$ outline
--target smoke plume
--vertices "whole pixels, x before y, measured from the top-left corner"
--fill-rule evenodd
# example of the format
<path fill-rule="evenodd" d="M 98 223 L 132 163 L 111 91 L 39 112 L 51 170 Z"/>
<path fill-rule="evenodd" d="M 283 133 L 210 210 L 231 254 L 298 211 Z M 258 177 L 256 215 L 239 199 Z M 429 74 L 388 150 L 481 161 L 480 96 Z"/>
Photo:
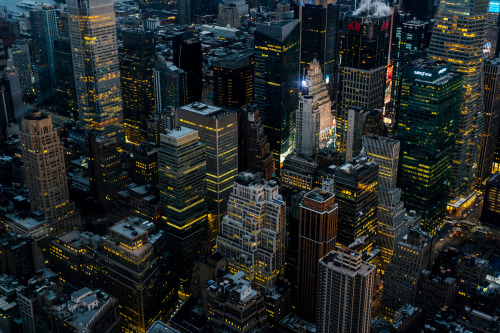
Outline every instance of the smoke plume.
<path fill-rule="evenodd" d="M 359 15 L 364 13 L 374 15 L 372 16 L 381 17 L 388 16 L 391 14 L 391 10 L 389 6 L 383 2 L 379 0 L 362 0 L 359 6 L 353 13 L 354 16 Z"/>

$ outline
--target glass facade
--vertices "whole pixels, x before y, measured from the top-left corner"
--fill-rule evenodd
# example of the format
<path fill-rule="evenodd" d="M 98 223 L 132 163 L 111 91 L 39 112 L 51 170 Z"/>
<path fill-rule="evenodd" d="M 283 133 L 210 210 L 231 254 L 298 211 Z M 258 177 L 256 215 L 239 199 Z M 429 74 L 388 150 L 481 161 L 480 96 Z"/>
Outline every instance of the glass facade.
<path fill-rule="evenodd" d="M 407 209 L 416 211 L 421 214 L 421 225 L 422 229 L 434 234 L 441 223 L 445 215 L 451 172 L 451 166 L 459 113 L 462 76 L 450 73 L 451 67 L 442 63 L 422 59 L 417 60 L 406 66 L 403 72 L 402 82 L 401 103 L 398 124 L 398 137 L 402 145 L 402 153 L 400 159 L 400 172 L 399 185 L 402 190 L 402 198 Z"/>

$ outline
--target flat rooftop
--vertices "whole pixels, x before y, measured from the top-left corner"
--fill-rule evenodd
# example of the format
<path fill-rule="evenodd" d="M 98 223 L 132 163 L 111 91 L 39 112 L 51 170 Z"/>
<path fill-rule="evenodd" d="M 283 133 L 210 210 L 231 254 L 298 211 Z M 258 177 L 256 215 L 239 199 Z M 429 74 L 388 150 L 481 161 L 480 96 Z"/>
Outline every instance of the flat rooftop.
<path fill-rule="evenodd" d="M 148 232 L 147 231 L 139 226 L 134 224 L 134 221 L 123 221 L 111 227 L 110 230 L 116 233 L 124 236 L 130 239 L 132 239 L 144 234 Z"/>

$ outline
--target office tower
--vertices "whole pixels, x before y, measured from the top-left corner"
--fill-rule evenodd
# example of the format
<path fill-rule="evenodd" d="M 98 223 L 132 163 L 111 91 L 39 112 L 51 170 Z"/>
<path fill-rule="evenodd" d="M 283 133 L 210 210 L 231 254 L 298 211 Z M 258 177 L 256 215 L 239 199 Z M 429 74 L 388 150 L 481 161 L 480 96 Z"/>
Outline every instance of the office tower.
<path fill-rule="evenodd" d="M 253 88 L 254 60 L 254 54 L 253 50 L 246 50 L 213 62 L 214 94 L 214 104 L 232 109 L 236 109 L 248 104 L 253 104 Z"/>
<path fill-rule="evenodd" d="M 178 274 L 181 279 L 187 280 L 190 276 L 190 271 L 194 262 L 198 257 L 199 242 L 206 234 L 207 223 L 206 196 L 206 145 L 198 139 L 198 131 L 185 127 L 178 127 L 170 131 L 161 134 L 160 148 L 158 150 L 158 157 L 160 197 L 162 206 L 162 221 L 161 226 L 167 233 L 167 237 L 170 248 L 178 258 Z"/>
<path fill-rule="evenodd" d="M 118 150 L 118 143 L 106 137 L 100 136 L 95 132 L 91 132 L 86 135 L 86 141 L 88 154 L 87 159 L 91 189 L 98 200 L 102 210 L 112 206 L 117 193 L 122 190 L 125 186 L 128 175 L 122 168 L 122 162 L 121 155 Z"/>
<path fill-rule="evenodd" d="M 70 115 L 77 120 L 77 110 L 75 90 L 75 84 L 73 66 L 71 44 L 70 38 L 60 33 L 58 37 L 54 42 L 53 54 L 56 86 L 56 100 L 61 102 L 66 105 L 71 112 Z"/>
<path fill-rule="evenodd" d="M 392 123 L 396 123 L 398 118 L 401 90 L 401 82 L 404 66 L 413 60 L 413 58 L 418 57 L 428 45 L 429 29 L 429 25 L 428 21 L 410 20 L 406 22 L 403 22 L 396 27 L 396 35 L 397 43 L 394 57 L 392 78 L 391 97 L 391 103 L 386 116 L 390 119 Z M 395 124 L 395 129 L 397 129 L 397 124 Z"/>
<path fill-rule="evenodd" d="M 0 259 L 2 262 L 1 273 L 10 275 L 18 279 L 23 278 L 31 278 L 35 272 L 35 265 L 39 267 L 39 263 L 35 263 L 35 258 L 34 254 L 37 255 L 40 250 L 36 247 L 35 239 L 31 238 L 12 232 L 6 232 L 6 230 L 2 230 L 0 234 L 1 245 L 0 246 L 1 253 L 0 254 Z"/>
<path fill-rule="evenodd" d="M 451 65 L 428 59 L 419 59 L 406 66 L 403 73 L 401 101 L 398 124 L 398 138 L 401 142 L 402 150 L 400 165 L 399 185 L 402 190 L 402 197 L 407 209 L 414 210 L 422 215 L 421 225 L 424 230 L 434 234 L 441 223 L 445 214 L 449 189 L 449 182 L 452 176 L 450 170 L 453 159 L 453 151 L 455 143 L 455 135 L 460 141 L 460 134 L 456 134 L 460 123 L 459 119 L 462 76 L 458 74 L 450 72 Z"/>
<path fill-rule="evenodd" d="M 384 135 L 385 129 L 382 110 L 378 109 L 370 110 L 366 110 L 359 107 L 352 106 L 347 113 L 347 123 L 345 157 L 345 161 L 347 162 L 354 157 L 358 156 L 362 150 L 362 136 L 371 134 L 376 135 Z"/>
<path fill-rule="evenodd" d="M 255 102 L 258 107 L 275 162 L 276 173 L 279 173 L 280 165 L 284 159 L 294 148 L 293 137 L 295 129 L 295 112 L 298 107 L 300 35 L 300 22 L 296 20 L 258 24 L 254 35 L 255 63 L 254 88 L 255 92 Z"/>
<path fill-rule="evenodd" d="M 349 249 L 344 246 L 329 253 L 319 261 L 319 268 L 317 322 L 317 330 L 321 333 L 345 332 L 350 333 L 370 333 L 371 308 L 376 270 L 375 266 L 362 261 L 362 254 Z"/>
<path fill-rule="evenodd" d="M 434 4 L 432 0 L 424 0 L 417 3 L 411 0 L 403 0 L 402 2 L 405 12 L 409 12 L 413 16 L 420 20 L 425 21 L 430 21 L 433 17 L 434 8 Z"/>
<path fill-rule="evenodd" d="M 191 13 L 192 17 L 197 16 L 213 15 L 217 15 L 218 11 L 218 7 L 219 1 L 217 0 L 190 0 L 191 9 Z M 231 1 L 220 1 L 225 5 L 229 5 Z M 248 14 L 248 10 L 244 13 L 239 12 L 243 15 L 244 14 Z"/>
<path fill-rule="evenodd" d="M 478 0 L 470 1 L 461 0 L 452 2 L 441 1 L 436 16 L 428 53 L 432 59 L 449 62 L 453 72 L 463 74 L 463 86 L 459 118 L 457 122 L 455 146 L 452 162 L 452 172 L 450 197 L 457 199 L 461 196 L 467 196 L 473 189 L 477 172 L 482 135 L 484 128 L 484 119 L 483 115 L 484 109 L 482 89 L 482 52 L 484 41 L 485 23 L 489 0 Z M 464 31 L 475 31 L 464 35 Z"/>
<path fill-rule="evenodd" d="M 390 320 L 394 319 L 395 312 L 402 306 L 406 304 L 415 304 L 419 278 L 421 271 L 430 267 L 431 262 L 432 240 L 429 234 L 423 231 L 419 227 L 414 227 L 395 245 L 394 254 L 385 270 L 384 281 L 384 287 L 382 304 L 384 317 Z"/>
<path fill-rule="evenodd" d="M 120 65 L 121 83 L 123 99 L 123 110 L 125 137 L 126 141 L 137 146 L 146 139 L 147 121 L 155 105 L 153 86 L 153 68 L 155 60 L 155 54 L 154 33 L 130 29 L 123 29 L 122 36 L 123 47 L 120 59 Z"/>
<path fill-rule="evenodd" d="M 164 254 L 159 251 L 158 245 L 149 238 L 149 231 L 143 225 L 144 220 L 137 219 L 122 221 L 109 228 L 109 235 L 101 238 L 98 249 L 98 260 L 102 265 L 99 284 L 101 288 L 118 299 L 120 306 L 120 311 L 124 321 L 121 332 L 145 332 L 153 322 L 172 312 L 177 299 L 177 292 L 176 287 L 171 285 L 169 278 L 169 272 L 174 268 L 166 266 L 162 258 Z"/>
<path fill-rule="evenodd" d="M 183 70 L 176 67 L 173 63 L 165 61 L 163 57 L 159 57 L 153 69 L 154 81 L 154 91 L 155 109 L 157 112 L 161 112 L 169 107 L 177 107 L 182 106 L 188 103 L 187 73 Z"/>
<path fill-rule="evenodd" d="M 489 4 L 488 12 L 486 17 L 485 44 L 485 51 L 490 58 L 495 58 L 499 55 L 500 47 L 500 2 L 497 0 L 491 0 Z"/>
<path fill-rule="evenodd" d="M 192 31 L 179 34 L 172 38 L 173 52 L 173 64 L 187 73 L 187 84 L 188 98 L 189 102 L 202 101 L 202 95 L 203 84 L 202 77 L 202 53 L 200 40 L 196 39 Z"/>
<path fill-rule="evenodd" d="M 35 111 L 23 117 L 21 128 L 22 154 L 25 165 L 26 182 L 28 189 L 32 211 L 40 211 L 51 225 L 52 233 L 57 235 L 80 226 L 80 216 L 76 211 L 74 203 L 69 200 L 69 196 L 63 148 L 57 130 L 53 127 L 51 116 L 43 114 L 39 111 Z"/>
<path fill-rule="evenodd" d="M 246 171 L 253 173 L 262 173 L 262 177 L 267 181 L 271 180 L 274 172 L 274 161 L 271 153 L 270 146 L 265 135 L 258 108 L 254 105 L 247 104 L 241 108 L 238 114 L 238 137 L 238 168 L 239 172 Z"/>
<path fill-rule="evenodd" d="M 341 244 L 349 247 L 364 255 L 368 255 L 372 251 L 373 247 L 377 222 L 378 190 L 378 180 L 379 166 L 375 163 L 370 161 L 368 157 L 362 155 L 346 163 L 335 169 L 335 193 L 339 207 L 338 214 L 337 241 Z"/>
<path fill-rule="evenodd" d="M 37 98 L 37 103 L 42 103 L 46 101 L 54 95 L 56 82 L 54 62 L 54 42 L 57 38 L 58 34 L 58 28 L 56 15 L 56 9 L 45 7 L 40 8 L 31 9 L 29 17 L 33 42 L 34 63 L 35 87 Z"/>
<path fill-rule="evenodd" d="M 10 123 L 14 123 L 21 117 L 24 112 L 24 107 L 22 99 L 22 94 L 18 71 L 16 67 L 10 66 L 0 71 L 0 109 L 1 115 L 0 119 L 1 129 L 1 135 L 5 140 L 5 129 Z"/>
<path fill-rule="evenodd" d="M 315 59 L 309 65 L 306 74 L 301 82 L 302 95 L 306 95 L 313 96 L 316 100 L 318 110 L 320 119 L 319 138 L 319 148 L 322 148 L 334 142 L 333 131 L 333 117 L 331 107 L 331 102 L 327 87 L 326 86 L 323 79 L 323 75 L 320 67 L 320 63 Z"/>
<path fill-rule="evenodd" d="M 385 268 L 393 254 L 394 247 L 408 232 L 409 228 L 417 223 L 419 219 L 419 215 L 412 213 L 408 214 L 401 199 L 401 189 L 396 187 L 397 175 L 400 151 L 400 142 L 394 139 L 373 135 L 363 136 L 363 150 L 373 161 L 379 165 L 378 184 L 378 212 L 377 216 L 378 220 L 376 237 L 378 246 L 381 252 L 380 257 L 381 261 L 380 268 L 385 269 Z"/>
<path fill-rule="evenodd" d="M 241 27 L 241 22 L 240 15 L 238 11 L 238 7 L 234 4 L 231 4 L 227 6 L 221 3 L 219 5 L 217 19 L 217 26 L 233 28 L 237 29 Z"/>
<path fill-rule="evenodd" d="M 325 1 L 315 0 L 315 1 L 303 3 L 300 9 L 301 13 L 301 66 L 300 73 L 301 77 L 305 76 L 305 71 L 309 69 L 315 59 L 320 66 L 322 74 L 322 82 L 326 82 L 326 84 L 335 84 L 337 71 L 337 44 L 339 17 L 340 13 L 339 6 L 331 1 L 327 0 Z"/>
<path fill-rule="evenodd" d="M 481 217 L 481 221 L 486 224 L 490 225 L 497 228 L 500 226 L 500 173 L 496 173 L 486 181 L 484 200 Z"/>
<path fill-rule="evenodd" d="M 213 281 L 207 286 L 208 292 L 208 298 L 209 318 L 215 332 L 259 332 L 267 327 L 267 318 L 266 307 L 262 293 L 257 289 L 252 288 L 244 272 L 239 271 L 233 274 L 229 274 L 225 276 L 217 281 Z"/>
<path fill-rule="evenodd" d="M 336 120 L 337 132 L 337 148 L 341 153 L 345 153 L 347 140 L 348 111 L 354 106 L 367 110 L 380 109 L 384 106 L 386 72 L 388 60 L 390 18 L 386 16 L 376 16 L 375 14 L 363 13 L 355 15 L 353 14 L 345 14 L 339 38 L 339 81 L 337 101 L 337 116 Z"/>
<path fill-rule="evenodd" d="M 304 197 L 299 209 L 299 216 L 298 272 L 298 310 L 301 315 L 310 320 L 315 320 L 316 316 L 316 307 L 318 303 L 318 261 L 326 254 L 335 249 L 336 242 L 338 211 L 338 206 L 335 202 L 335 196 L 331 193 L 317 189 L 307 193 Z"/>
<path fill-rule="evenodd" d="M 297 154 L 302 155 L 306 158 L 311 158 L 315 156 L 319 149 L 320 117 L 320 113 L 316 99 L 312 96 L 307 95 L 305 96 L 301 96 L 299 100 L 299 107 L 296 114 L 296 146 L 295 151 Z"/>
<path fill-rule="evenodd" d="M 193 103 L 179 108 L 178 113 L 181 125 L 198 131 L 199 138 L 206 146 L 207 200 L 207 209 L 215 215 L 215 225 L 209 227 L 208 234 L 209 240 L 211 245 L 215 245 L 215 240 L 220 231 L 222 218 L 227 211 L 228 199 L 232 191 L 234 180 L 238 172 L 238 131 L 237 120 L 238 114 L 234 111 L 230 111 L 217 107 L 211 106 L 201 103 Z"/>
<path fill-rule="evenodd" d="M 477 185 L 482 187 L 491 174 L 492 170 L 495 149 L 499 133 L 500 119 L 500 58 L 492 60 L 488 60 L 484 62 L 483 72 L 484 100 L 484 130 L 482 134 L 482 143 L 480 152 L 477 179 Z"/>
<path fill-rule="evenodd" d="M 69 34 L 71 42 L 79 120 L 83 128 L 97 131 L 99 136 L 104 136 L 117 143 L 123 143 L 124 139 L 123 132 L 123 115 L 120 82 L 120 74 L 117 45 L 116 26 L 113 1 L 109 0 L 102 1 L 90 0 L 68 0 L 67 5 L 69 16 Z"/>
<path fill-rule="evenodd" d="M 452 308 L 455 304 L 456 281 L 454 278 L 447 276 L 447 272 L 440 272 L 436 274 L 428 270 L 423 270 L 420 275 L 417 294 L 415 304 L 423 310 L 424 316 L 427 320 L 434 317 L 442 309 Z"/>
<path fill-rule="evenodd" d="M 194 1 L 192 0 L 181 0 L 177 1 L 177 9 L 178 13 L 177 18 L 177 23 L 180 25 L 186 25 L 191 24 L 191 1 Z"/>
<path fill-rule="evenodd" d="M 9 50 L 9 57 L 13 62 L 14 67 L 16 67 L 18 71 L 22 94 L 23 96 L 23 100 L 31 101 L 33 97 L 34 93 L 33 84 L 33 76 L 31 60 L 28 42 L 30 41 L 24 39 L 18 39 L 15 43 Z"/>
<path fill-rule="evenodd" d="M 158 184 L 158 152 L 154 143 L 148 142 L 142 142 L 139 146 L 135 151 L 133 155 L 134 165 L 134 172 L 133 176 L 135 181 L 140 184 Z"/>
<path fill-rule="evenodd" d="M 236 179 L 228 205 L 227 213 L 222 222 L 221 234 L 217 238 L 217 249 L 223 256 L 227 258 L 229 271 L 234 274 L 240 271 L 244 272 L 246 280 L 266 289 L 274 285 L 278 277 L 284 275 L 285 261 L 286 205 L 278 193 L 279 187 L 275 181 L 267 182 L 257 176 L 243 172 Z"/>

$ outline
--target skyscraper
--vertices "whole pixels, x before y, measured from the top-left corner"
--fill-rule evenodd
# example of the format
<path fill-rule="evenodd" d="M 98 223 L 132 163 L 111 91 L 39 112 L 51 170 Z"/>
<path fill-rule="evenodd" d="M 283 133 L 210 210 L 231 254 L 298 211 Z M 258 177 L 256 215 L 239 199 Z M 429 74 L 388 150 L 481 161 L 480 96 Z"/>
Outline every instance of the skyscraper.
<path fill-rule="evenodd" d="M 159 57 L 153 69 L 154 83 L 154 92 L 155 108 L 156 112 L 162 112 L 169 107 L 177 107 L 182 106 L 188 103 L 187 73 L 183 70 L 175 66 L 172 62 L 167 62 L 164 58 Z"/>
<path fill-rule="evenodd" d="M 399 184 L 402 190 L 402 195 L 406 208 L 417 211 L 422 217 L 421 224 L 423 229 L 433 234 L 441 223 L 445 214 L 451 174 L 450 170 L 453 159 L 453 152 L 459 119 L 462 76 L 450 72 L 450 65 L 428 59 L 419 59 L 406 66 L 403 73 L 401 101 L 398 124 L 398 138 L 401 142 L 402 150 L 400 166 Z"/>
<path fill-rule="evenodd" d="M 496 227 L 500 226 L 500 173 L 496 173 L 488 179 L 486 183 L 484 200 L 481 217 L 481 221 L 486 224 Z"/>
<path fill-rule="evenodd" d="M 9 57 L 12 61 L 14 66 L 18 70 L 23 100 L 31 101 L 34 97 L 33 80 L 33 76 L 31 60 L 29 49 L 28 40 L 26 39 L 18 39 L 15 43 L 9 50 Z"/>
<path fill-rule="evenodd" d="M 319 261 L 318 299 L 317 316 L 317 329 L 319 333 L 334 333 L 338 332 L 353 333 L 370 333 L 371 308 L 376 270 L 375 266 L 363 262 L 361 253 L 353 251 L 345 247 L 341 247 L 329 253 Z"/>
<path fill-rule="evenodd" d="M 275 181 L 267 182 L 253 174 L 241 173 L 236 179 L 228 205 L 228 211 L 222 222 L 221 234 L 217 238 L 217 249 L 228 261 L 229 271 L 234 274 L 239 271 L 243 271 L 246 279 L 264 288 L 269 288 L 274 285 L 278 277 L 284 274 L 285 265 L 286 205 L 278 193 L 279 187 Z"/>
<path fill-rule="evenodd" d="M 158 152 L 158 160 L 160 187 L 160 196 L 162 207 L 162 221 L 161 226 L 167 233 L 168 242 L 171 249 L 176 255 L 178 259 L 178 274 L 181 279 L 186 280 L 190 277 L 190 271 L 194 262 L 198 257 L 199 242 L 206 234 L 207 222 L 206 199 L 206 158 L 205 145 L 198 140 L 198 131 L 184 127 L 178 127 L 170 131 L 161 134 L 161 143 Z"/>
<path fill-rule="evenodd" d="M 286 21 L 257 24 L 254 43 L 255 55 L 255 74 L 254 78 L 255 102 L 259 108 L 266 134 L 270 143 L 275 162 L 276 172 L 279 173 L 280 165 L 284 159 L 293 149 L 293 139 L 295 128 L 295 112 L 298 106 L 299 86 L 300 23 L 298 20 L 288 20 Z"/>
<path fill-rule="evenodd" d="M 390 262 L 385 271 L 384 280 L 383 303 L 383 310 L 384 316 L 388 319 L 393 319 L 395 312 L 402 306 L 406 304 L 415 304 L 419 276 L 423 269 L 428 269 L 431 262 L 432 239 L 429 234 L 423 231 L 419 227 L 414 227 L 395 246 L 393 255 Z"/>
<path fill-rule="evenodd" d="M 404 66 L 413 60 L 412 58 L 416 57 L 416 54 L 420 54 L 428 45 L 429 23 L 425 21 L 412 20 L 402 23 L 396 27 L 396 31 L 397 47 L 395 51 L 393 66 L 391 94 L 391 104 L 389 110 L 388 108 L 387 116 L 394 124 L 397 120 L 397 116 L 399 112 L 401 89 L 401 80 Z M 393 129 L 397 129 L 397 126 Z"/>
<path fill-rule="evenodd" d="M 342 28 L 340 33 L 339 52 L 340 61 L 339 66 L 339 80 L 337 103 L 337 116 L 336 120 L 337 132 L 337 149 L 342 153 L 346 151 L 347 137 L 348 113 L 352 106 L 359 107 L 365 110 L 380 109 L 384 106 L 386 71 L 388 61 L 389 43 L 389 33 L 390 21 L 388 7 L 380 10 L 373 14 L 355 11 L 354 13 L 345 15 Z"/>
<path fill-rule="evenodd" d="M 497 59 L 485 61 L 483 69 L 484 75 L 483 81 L 484 89 L 484 129 L 482 133 L 482 142 L 479 160 L 477 179 L 478 185 L 482 187 L 491 174 L 495 150 L 499 133 L 500 119 L 500 58 L 495 58 Z"/>
<path fill-rule="evenodd" d="M 36 93 L 37 95 L 37 102 L 43 102 L 50 98 L 54 95 L 56 83 L 54 61 L 54 42 L 57 38 L 58 34 L 58 29 L 56 15 L 56 10 L 52 8 L 43 7 L 30 10 L 30 20 L 34 49 L 35 69 L 34 67 Z"/>
<path fill-rule="evenodd" d="M 315 1 L 303 3 L 301 7 L 301 68 L 300 73 L 301 77 L 305 75 L 305 70 L 310 68 L 315 58 L 321 67 L 322 77 L 322 82 L 333 84 L 336 80 L 337 66 L 337 40 L 339 16 L 340 13 L 339 6 L 331 1 L 313 0 Z"/>
<path fill-rule="evenodd" d="M 301 96 L 299 100 L 299 107 L 296 114 L 296 147 L 295 152 L 302 155 L 306 158 L 311 158 L 315 156 L 319 149 L 320 119 L 320 112 L 316 101 L 313 96 L 305 95 L 307 96 Z"/>
<path fill-rule="evenodd" d="M 154 34 L 151 32 L 146 32 L 138 30 L 124 29 L 122 32 L 123 49 L 120 57 L 120 64 L 121 84 L 123 96 L 123 107 L 125 140 L 137 146 L 146 139 L 147 121 L 155 105 L 153 87 L 153 69 L 155 58 L 155 53 Z"/>
<path fill-rule="evenodd" d="M 490 1 L 487 15 L 486 22 L 485 40 L 486 44 L 485 47 L 487 52 L 490 57 L 495 58 L 499 55 L 500 47 L 500 2 L 497 0 Z"/>
<path fill-rule="evenodd" d="M 371 251 L 373 247 L 375 239 L 375 232 L 377 225 L 378 187 L 378 180 L 379 166 L 375 163 L 370 161 L 367 156 L 361 155 L 342 165 L 335 170 L 335 193 L 339 208 L 338 216 L 339 220 L 337 231 L 337 241 L 344 246 L 348 246 L 364 255 L 368 255 Z"/>
<path fill-rule="evenodd" d="M 0 136 L 5 136 L 5 127 L 10 123 L 15 123 L 16 119 L 20 118 L 24 110 L 24 105 L 23 105 L 21 88 L 18 71 L 15 67 L 10 66 L 0 71 L 0 111 L 2 115 L 0 118 L 1 129 L 2 133 Z"/>
<path fill-rule="evenodd" d="M 320 119 L 319 138 L 319 148 L 322 148 L 330 144 L 334 141 L 333 132 L 333 117 L 331 107 L 331 101 L 326 84 L 325 83 L 319 62 L 314 59 L 309 66 L 306 74 L 301 82 L 301 86 L 302 94 L 305 95 L 313 96 L 316 101 Z"/>
<path fill-rule="evenodd" d="M 57 235 L 76 228 L 80 227 L 80 217 L 76 210 L 73 202 L 69 200 L 69 195 L 63 149 L 57 131 L 53 126 L 51 116 L 43 114 L 39 111 L 35 111 L 23 117 L 22 121 L 21 132 L 22 154 L 25 165 L 26 181 L 32 210 L 42 212 L 51 225 L 52 234 Z"/>
<path fill-rule="evenodd" d="M 301 315 L 311 320 L 315 320 L 316 316 L 316 309 L 318 298 L 318 261 L 329 252 L 335 249 L 336 241 L 338 211 L 338 207 L 335 201 L 335 196 L 331 193 L 315 189 L 305 195 L 303 201 L 300 205 L 299 216 L 298 280 L 298 310 Z"/>
<path fill-rule="evenodd" d="M 228 200 L 231 193 L 235 178 L 238 173 L 238 139 L 237 112 L 226 110 L 222 108 L 211 106 L 201 103 L 191 103 L 178 109 L 180 122 L 184 126 L 197 130 L 201 141 L 207 146 L 206 151 L 207 193 L 207 209 L 215 215 L 215 225 L 209 227 L 208 235 L 211 245 L 215 245 L 216 236 L 220 233 L 220 228 L 222 217 L 226 213 Z"/>
<path fill-rule="evenodd" d="M 461 104 L 456 135 L 454 154 L 452 161 L 452 173 L 450 197 L 455 198 L 468 195 L 473 189 L 475 182 L 478 166 L 484 120 L 483 114 L 484 108 L 482 90 L 482 52 L 484 40 L 486 17 L 489 0 L 458 0 L 456 1 L 441 1 L 435 22 L 428 53 L 431 58 L 450 63 L 452 72 L 464 74 Z"/>
<path fill-rule="evenodd" d="M 189 102 L 201 101 L 202 97 L 203 82 L 202 73 L 202 52 L 200 40 L 194 37 L 194 33 L 191 31 L 189 32 L 181 33 L 173 37 L 172 43 L 173 47 L 173 59 L 174 65 L 183 70 L 187 73 L 187 87 Z M 181 2 L 187 2 L 188 0 Z"/>
<path fill-rule="evenodd" d="M 378 204 L 378 214 L 377 233 L 376 237 L 378 246 L 381 251 L 380 257 L 381 261 L 380 266 L 383 270 L 388 263 L 393 254 L 394 247 L 408 232 L 409 228 L 418 222 L 418 214 L 407 214 L 401 199 L 401 189 L 396 186 L 398 168 L 400 151 L 400 142 L 394 139 L 372 135 L 362 137 L 364 151 L 373 161 L 379 165 Z"/>
<path fill-rule="evenodd" d="M 96 130 L 100 136 L 104 136 L 118 143 L 124 142 L 123 129 L 123 115 L 120 82 L 120 78 L 114 8 L 112 0 L 68 0 L 67 5 L 69 16 L 69 32 L 71 43 L 76 92 L 80 123 L 86 129 Z"/>
<path fill-rule="evenodd" d="M 253 103 L 253 94 L 254 54 L 253 50 L 247 50 L 224 58 L 214 62 L 213 66 L 214 88 L 214 104 L 228 108 L 235 109 Z"/>
<path fill-rule="evenodd" d="M 269 182 L 274 172 L 274 161 L 270 149 L 270 145 L 267 140 L 257 106 L 248 104 L 240 109 L 239 113 L 238 124 L 239 128 L 238 133 L 239 137 L 238 156 L 238 171 L 248 171 L 254 173 L 262 173 L 262 177 Z"/>
<path fill-rule="evenodd" d="M 177 21 L 179 25 L 187 25 L 191 23 L 191 1 L 194 1 L 192 0 L 180 0 L 178 1 L 177 2 L 177 10 L 178 12 Z"/>

